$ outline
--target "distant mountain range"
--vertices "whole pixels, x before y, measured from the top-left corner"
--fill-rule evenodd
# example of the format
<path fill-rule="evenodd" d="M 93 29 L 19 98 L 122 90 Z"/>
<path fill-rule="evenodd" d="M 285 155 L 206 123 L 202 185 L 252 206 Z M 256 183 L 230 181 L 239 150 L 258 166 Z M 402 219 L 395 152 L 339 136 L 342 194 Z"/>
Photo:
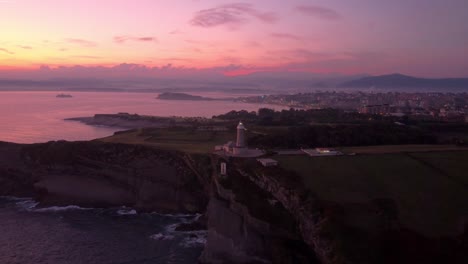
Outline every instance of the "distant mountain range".
<path fill-rule="evenodd" d="M 122 91 L 145 92 L 179 92 L 202 91 L 224 91 L 244 93 L 276 93 L 314 91 L 314 89 L 333 90 L 337 89 L 406 90 L 452 92 L 468 92 L 468 78 L 419 78 L 396 73 L 387 75 L 376 76 L 360 75 L 321 74 L 304 72 L 258 72 L 252 74 L 237 76 L 230 76 L 200 77 L 195 79 L 159 78 L 105 78 L 101 79 L 91 78 L 29 80 L 21 79 L 0 79 L 0 91 L 9 90 L 22 90 L 37 91 L 41 90 L 64 91 L 104 91 L 117 92 Z"/>
<path fill-rule="evenodd" d="M 379 76 L 365 77 L 343 83 L 340 87 L 357 88 L 427 88 L 457 89 L 464 89 L 468 90 L 468 78 L 440 78 L 436 79 L 428 78 L 419 78 L 405 75 L 401 74 L 392 74 L 388 75 L 383 75 Z"/>

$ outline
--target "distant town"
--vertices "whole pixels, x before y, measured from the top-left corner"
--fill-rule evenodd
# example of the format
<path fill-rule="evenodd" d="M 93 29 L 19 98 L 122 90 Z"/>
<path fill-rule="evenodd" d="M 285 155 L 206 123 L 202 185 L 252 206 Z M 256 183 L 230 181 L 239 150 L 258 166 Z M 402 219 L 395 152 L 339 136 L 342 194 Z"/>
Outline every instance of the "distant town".
<path fill-rule="evenodd" d="M 253 96 L 240 99 L 241 101 L 251 103 L 273 104 L 287 106 L 293 108 L 316 109 L 332 108 L 345 110 L 345 111 L 396 117 L 409 116 L 416 119 L 456 122 L 468 122 L 468 93 L 428 93 L 416 92 L 412 93 L 398 92 L 315 92 L 312 93 L 300 93 L 294 94 L 272 95 Z"/>

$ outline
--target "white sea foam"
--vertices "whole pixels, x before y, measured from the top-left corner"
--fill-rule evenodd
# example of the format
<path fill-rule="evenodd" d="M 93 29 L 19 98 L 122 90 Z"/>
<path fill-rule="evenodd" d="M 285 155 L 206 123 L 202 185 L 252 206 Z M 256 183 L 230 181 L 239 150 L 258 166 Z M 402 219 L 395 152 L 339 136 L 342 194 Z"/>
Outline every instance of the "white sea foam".
<path fill-rule="evenodd" d="M 34 210 L 34 209 L 39 203 L 31 199 L 22 199 L 20 200 L 15 200 L 19 202 L 16 202 L 15 204 L 23 210 L 30 211 Z"/>
<path fill-rule="evenodd" d="M 122 208 L 117 211 L 117 214 L 122 215 L 136 215 L 137 213 L 138 212 L 134 209 L 128 208 Z"/>
<path fill-rule="evenodd" d="M 56 212 L 74 210 L 91 210 L 94 208 L 85 208 L 74 205 L 70 205 L 66 206 L 57 206 L 47 207 L 35 209 L 32 211 L 37 212 Z"/>
<path fill-rule="evenodd" d="M 192 234 L 188 237 L 184 238 L 180 244 L 185 247 L 197 247 L 203 245 L 205 245 L 207 241 L 207 232 L 205 231 L 197 231 L 195 232 L 191 232 Z"/>
<path fill-rule="evenodd" d="M 32 198 L 23 198 L 11 196 L 0 196 L 0 200 L 1 199 L 9 201 L 21 201 L 32 200 Z"/>
<path fill-rule="evenodd" d="M 186 218 L 199 217 L 202 215 L 200 214 L 166 214 L 155 212 L 150 213 L 153 215 L 163 216 L 162 217 L 180 218 Z"/>
<path fill-rule="evenodd" d="M 174 223 L 176 224 L 171 224 L 165 227 L 165 231 L 168 232 L 175 232 L 175 230 L 180 223 Z"/>
<path fill-rule="evenodd" d="M 174 239 L 174 236 L 172 235 L 165 234 L 167 235 L 160 233 L 156 233 L 158 234 L 154 234 L 150 236 L 151 239 L 158 240 L 170 240 Z"/>

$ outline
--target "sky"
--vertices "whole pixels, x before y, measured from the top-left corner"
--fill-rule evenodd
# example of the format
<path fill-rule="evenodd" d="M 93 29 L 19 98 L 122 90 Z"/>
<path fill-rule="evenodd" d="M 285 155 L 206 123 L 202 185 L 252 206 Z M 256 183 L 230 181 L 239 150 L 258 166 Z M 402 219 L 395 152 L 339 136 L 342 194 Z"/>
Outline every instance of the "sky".
<path fill-rule="evenodd" d="M 298 72 L 378 75 L 397 72 L 422 77 L 468 77 L 468 2 L 463 0 L 261 0 L 240 2 L 219 0 L 28 0 L 0 0 L 0 77 L 30 77 L 59 75 L 72 77 L 76 75 L 80 77 L 119 74 L 124 72 L 146 77 L 177 76 L 186 74 L 211 73 L 233 76 L 259 72 Z"/>

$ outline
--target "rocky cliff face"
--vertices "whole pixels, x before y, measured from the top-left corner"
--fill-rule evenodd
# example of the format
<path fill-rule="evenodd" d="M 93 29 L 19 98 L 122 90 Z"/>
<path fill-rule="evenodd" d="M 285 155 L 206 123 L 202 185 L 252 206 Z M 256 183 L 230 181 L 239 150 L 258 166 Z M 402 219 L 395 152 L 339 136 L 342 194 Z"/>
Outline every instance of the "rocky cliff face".
<path fill-rule="evenodd" d="M 142 210 L 154 210 L 167 213 L 176 212 L 203 212 L 206 207 L 208 197 L 198 177 L 187 164 L 184 154 L 153 149 L 142 146 L 93 142 L 51 142 L 43 144 L 23 145 L 5 143 L 0 143 L 0 195 L 29 196 L 35 196 L 42 205 L 66 205 L 71 204 L 83 206 L 99 207 L 127 205 Z"/>
<path fill-rule="evenodd" d="M 358 210 L 368 210 L 369 214 L 358 215 L 358 222 L 365 218 L 365 224 L 370 223 L 376 228 L 349 229 L 349 217 L 357 205 L 343 205 L 325 204 L 305 189 L 298 176 L 278 168 L 262 168 L 253 160 L 230 160 L 226 177 L 218 175 L 220 159 L 206 155 L 191 155 L 178 152 L 165 151 L 143 146 L 96 142 L 52 142 L 40 144 L 24 145 L 0 142 L 0 196 L 33 196 L 43 205 L 76 205 L 88 207 L 128 206 L 143 210 L 171 213 L 205 213 L 200 221 L 180 228 L 186 229 L 207 227 L 208 231 L 207 243 L 199 261 L 203 263 L 407 263 L 466 263 L 468 232 L 457 238 L 430 239 L 399 226 L 397 214 L 389 214 L 395 207 L 390 200 L 377 200 L 368 205 L 358 205 Z"/>
<path fill-rule="evenodd" d="M 257 186 L 247 178 L 241 175 L 234 169 L 228 169 L 228 177 L 213 176 L 213 192 L 206 212 L 208 232 L 207 243 L 200 259 L 201 263 L 318 263 L 314 253 L 302 240 L 296 222 L 293 217 L 271 194 Z"/>

